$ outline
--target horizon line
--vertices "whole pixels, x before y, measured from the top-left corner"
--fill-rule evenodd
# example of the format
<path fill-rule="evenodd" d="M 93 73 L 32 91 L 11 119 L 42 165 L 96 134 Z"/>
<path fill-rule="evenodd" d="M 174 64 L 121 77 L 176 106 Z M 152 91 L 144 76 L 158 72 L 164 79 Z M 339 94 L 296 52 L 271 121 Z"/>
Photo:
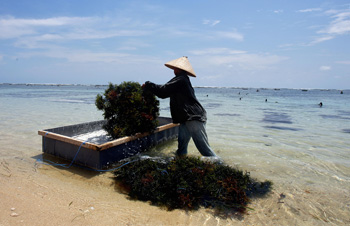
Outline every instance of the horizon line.
<path fill-rule="evenodd" d="M 262 89 L 262 90 L 266 89 L 270 90 L 272 89 L 277 90 L 284 89 L 305 90 L 341 90 L 339 91 L 346 90 L 350 90 L 350 89 L 329 88 L 293 88 L 273 87 L 269 87 L 271 88 L 265 87 L 244 87 L 236 86 L 238 87 L 230 86 L 194 86 L 194 88 L 217 88 L 246 89 L 255 89 L 257 90 Z M 17 83 L 3 82 L 5 83 L 0 83 L 0 85 L 16 85 L 35 86 L 96 86 L 94 87 L 108 86 L 108 84 L 103 84 L 105 85 L 99 84 L 83 84 L 75 83 L 77 84 L 71 83 Z"/>

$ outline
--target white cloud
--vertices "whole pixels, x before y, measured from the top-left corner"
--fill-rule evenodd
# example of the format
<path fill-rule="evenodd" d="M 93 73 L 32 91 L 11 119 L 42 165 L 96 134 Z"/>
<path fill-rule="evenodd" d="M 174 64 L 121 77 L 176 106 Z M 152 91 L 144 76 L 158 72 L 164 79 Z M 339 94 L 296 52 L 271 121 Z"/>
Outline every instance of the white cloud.
<path fill-rule="evenodd" d="M 230 55 L 235 54 L 242 54 L 247 52 L 245 51 L 237 50 L 233 50 L 226 48 L 208 48 L 206 49 L 190 51 L 191 54 L 198 55 L 207 55 L 222 54 L 226 54 Z"/>
<path fill-rule="evenodd" d="M 212 20 L 204 19 L 202 23 L 205 25 L 214 26 L 221 22 L 220 20 Z"/>
<path fill-rule="evenodd" d="M 120 44 L 123 46 L 118 49 L 121 50 L 136 50 L 140 48 L 147 48 L 152 46 L 146 42 L 142 41 L 143 40 L 138 40 L 128 39 L 128 40 Z"/>
<path fill-rule="evenodd" d="M 116 37 L 136 37 L 145 35 L 153 31 L 148 31 L 139 24 L 134 26 L 127 22 L 123 23 L 112 19 L 99 17 L 61 17 L 42 19 L 20 19 L 11 17 L 0 18 L 0 39 L 13 39 L 13 43 L 15 47 L 20 48 L 30 49 L 30 52 L 26 51 L 21 53 L 17 53 L 21 58 L 40 57 L 44 57 L 64 59 L 70 62 L 122 62 L 130 55 L 123 53 L 117 53 L 111 50 L 103 51 L 103 48 L 98 49 L 99 51 L 79 49 L 78 45 L 76 45 L 76 41 L 92 40 L 95 42 L 90 42 L 90 47 L 102 39 L 106 39 Z M 119 45 L 115 45 L 115 50 Z M 122 49 L 121 44 L 118 49 Z M 128 21 L 122 19 L 123 22 Z M 134 43 L 134 47 L 138 46 Z M 130 42 L 128 47 L 131 47 Z"/>
<path fill-rule="evenodd" d="M 62 40 L 66 41 L 75 40 L 98 39 L 103 39 L 115 37 L 128 36 L 134 37 L 135 36 L 142 36 L 149 33 L 144 26 L 140 25 L 135 29 L 131 29 L 126 19 L 122 23 L 113 19 L 97 17 L 60 17 L 41 19 L 21 19 L 10 17 L 0 19 L 0 39 L 11 39 L 15 38 L 18 39 L 25 38 L 25 41 L 30 40 L 39 42 L 40 41 L 53 41 Z"/>
<path fill-rule="evenodd" d="M 237 50 L 233 50 L 226 48 L 208 48 L 210 49 L 194 50 L 190 52 L 193 54 L 198 56 L 195 57 L 201 60 L 197 60 L 207 67 L 207 66 L 212 67 L 222 67 L 222 66 L 234 68 L 239 68 L 245 70 L 251 71 L 258 70 L 264 70 L 270 67 L 283 61 L 288 59 L 288 57 L 266 54 L 249 53 L 245 51 Z"/>
<path fill-rule="evenodd" d="M 331 10 L 333 11 L 327 11 L 327 14 L 334 14 L 330 17 L 333 18 L 335 18 L 326 28 L 319 31 L 317 32 L 320 33 L 324 33 L 334 35 L 341 35 L 350 32 L 350 10 L 342 11 L 337 11 Z"/>
<path fill-rule="evenodd" d="M 350 60 L 348 61 L 338 61 L 335 63 L 341 64 L 350 65 Z"/>
<path fill-rule="evenodd" d="M 313 40 L 313 41 L 309 43 L 309 45 L 313 45 L 326 41 L 331 40 L 335 38 L 335 36 L 325 36 L 323 37 L 318 37 L 314 39 L 316 40 Z"/>
<path fill-rule="evenodd" d="M 40 33 L 40 28 L 47 27 L 71 26 L 80 26 L 85 25 L 92 22 L 96 20 L 96 18 L 86 17 L 60 17 L 41 19 L 22 19 L 11 17 L 1 18 L 0 21 L 0 31 L 1 29 L 0 38 L 4 39 L 17 38 L 26 35 L 34 35 Z"/>
<path fill-rule="evenodd" d="M 307 9 L 299 10 L 296 12 L 304 13 L 317 11 L 321 11 L 323 9 L 319 8 L 309 8 Z"/>
<path fill-rule="evenodd" d="M 106 52 L 108 51 L 100 52 L 94 52 L 89 50 L 81 49 L 70 49 L 68 48 L 51 46 L 51 47 L 46 49 L 42 51 L 35 51 L 20 53 L 18 55 L 19 58 L 44 57 L 46 57 L 66 60 L 67 62 L 80 63 L 94 63 L 99 62 L 106 63 L 129 64 L 133 64 L 142 62 L 147 63 L 156 61 L 158 63 L 157 59 L 150 57 L 145 58 L 145 57 L 130 54 L 114 52 Z"/>
<path fill-rule="evenodd" d="M 1 29 L 0 35 L 0 39 L 8 39 L 20 37 L 24 35 L 26 35 L 35 34 L 35 30 L 32 29 L 27 27 L 20 27 L 22 28 L 8 26 L 3 24 L 2 25 L 0 21 L 0 31 Z"/>
<path fill-rule="evenodd" d="M 343 20 L 345 21 L 340 21 L 334 22 L 325 30 L 320 33 L 325 33 L 339 35 L 344 34 L 348 32 L 350 32 L 350 20 Z"/>
<path fill-rule="evenodd" d="M 244 39 L 244 35 L 236 31 L 219 31 L 214 34 L 218 37 L 222 38 L 226 38 L 233 39 L 239 41 L 243 41 Z"/>
<path fill-rule="evenodd" d="M 350 10 L 346 9 L 347 10 L 329 10 L 325 12 L 325 16 L 326 15 L 330 16 L 331 20 L 331 22 L 324 28 L 318 31 L 317 33 L 323 35 L 321 36 L 315 37 L 314 40 L 307 44 L 309 46 L 331 40 L 335 38 L 340 35 L 345 35 L 350 33 Z M 317 11 L 315 10 L 319 8 L 315 8 L 313 9 L 299 10 L 299 12 L 304 12 Z"/>
<path fill-rule="evenodd" d="M 321 66 L 319 69 L 322 71 L 326 71 L 331 70 L 331 67 L 329 66 Z"/>
<path fill-rule="evenodd" d="M 18 39 L 15 43 L 15 47 L 30 48 L 30 49 L 37 48 L 45 48 L 50 45 L 60 44 L 60 45 L 64 42 L 69 43 L 67 42 L 78 40 L 95 40 L 111 38 L 116 37 L 133 37 L 146 35 L 147 31 L 133 30 L 97 31 L 91 31 L 87 30 L 75 31 L 75 30 L 64 32 L 59 33 L 61 34 L 41 34 L 28 36 Z"/>
<path fill-rule="evenodd" d="M 138 39 L 137 37 L 150 35 L 160 31 L 164 31 L 162 34 L 167 37 L 175 32 L 179 31 L 178 36 L 185 37 L 199 37 L 203 39 L 233 39 L 241 42 L 245 37 L 234 29 L 226 31 L 194 31 L 190 28 L 186 29 L 173 29 L 160 27 L 155 24 L 150 25 L 147 21 L 143 22 L 132 21 L 131 19 L 123 18 L 117 20 L 105 17 L 60 17 L 41 19 L 23 19 L 11 17 L 3 18 L 0 17 L 0 39 L 12 39 L 12 43 L 16 48 L 27 49 L 23 52 L 17 51 L 16 56 L 23 58 L 45 58 L 62 59 L 67 62 L 87 63 L 88 62 L 118 63 L 123 64 L 127 61 L 131 63 L 147 61 L 144 56 L 140 55 L 127 54 L 140 48 L 147 48 L 151 47 L 150 42 L 146 39 Z M 216 54 L 241 54 L 246 52 L 244 51 L 225 49 L 212 49 L 205 51 L 210 51 Z M 214 20 L 209 23 L 210 26 L 216 26 L 220 21 Z M 117 37 L 128 37 L 124 42 L 123 39 L 111 39 Z M 104 39 L 108 39 L 108 45 L 103 44 Z M 83 50 L 84 44 L 90 45 Z M 76 43 L 81 40 L 81 45 Z M 197 52 L 198 56 L 203 53 Z"/>
<path fill-rule="evenodd" d="M 9 18 L 0 20 L 0 24 L 4 24 L 8 26 L 20 27 L 31 26 L 56 26 L 69 25 L 80 24 L 90 22 L 95 20 L 95 18 L 89 17 L 57 17 L 42 19 L 18 19 L 13 17 L 9 17 Z"/>
<path fill-rule="evenodd" d="M 240 67 L 246 70 L 262 70 L 267 68 L 272 65 L 276 64 L 289 58 L 275 55 L 261 54 L 237 54 L 239 55 L 219 56 L 213 56 L 212 59 L 213 64 L 220 65 L 226 64 L 230 65 L 232 64 Z"/>
<path fill-rule="evenodd" d="M 18 48 L 37 49 L 45 49 L 49 51 L 58 46 L 63 46 L 67 47 L 77 40 L 99 40 L 117 37 L 135 37 L 144 36 L 154 31 L 147 29 L 150 25 L 145 26 L 132 24 L 128 19 L 122 18 L 118 20 L 105 17 L 57 17 L 42 19 L 25 19 L 10 17 L 0 18 L 0 39 L 13 39 L 14 46 Z"/>
<path fill-rule="evenodd" d="M 236 30 L 237 29 L 231 29 L 226 31 L 222 30 L 218 31 L 209 31 L 203 30 L 205 31 L 188 30 L 168 29 L 166 29 L 164 33 L 179 36 L 195 38 L 204 39 L 232 39 L 238 41 L 243 41 L 244 39 L 244 35 Z"/>
<path fill-rule="evenodd" d="M 157 35 L 159 34 L 167 38 L 172 38 L 176 37 L 181 38 L 187 38 L 194 39 L 200 41 L 204 40 L 207 41 L 211 41 L 215 40 L 216 42 L 220 42 L 221 40 L 219 39 L 229 39 L 237 41 L 243 41 L 244 39 L 244 35 L 236 30 L 237 29 L 217 30 L 211 30 L 203 29 L 205 30 L 197 29 L 193 29 L 193 27 L 162 27 L 157 30 Z"/>
<path fill-rule="evenodd" d="M 289 48 L 294 46 L 295 44 L 288 43 L 286 44 L 282 44 L 277 47 L 281 48 Z"/>
<path fill-rule="evenodd" d="M 219 23 L 220 23 L 220 20 L 215 20 L 212 24 L 212 26 L 214 26 Z"/>
<path fill-rule="evenodd" d="M 142 36 L 148 34 L 148 32 L 147 31 L 139 30 L 123 30 L 125 29 L 117 30 L 119 29 L 101 31 L 95 30 L 95 31 L 86 29 L 88 30 L 79 31 L 75 31 L 71 33 L 67 33 L 64 37 L 65 39 L 74 40 L 95 39 L 104 39 L 108 38 L 125 36 L 129 37 Z"/>
<path fill-rule="evenodd" d="M 285 12 L 281 9 L 278 10 L 274 10 L 273 12 L 277 14 Z"/>

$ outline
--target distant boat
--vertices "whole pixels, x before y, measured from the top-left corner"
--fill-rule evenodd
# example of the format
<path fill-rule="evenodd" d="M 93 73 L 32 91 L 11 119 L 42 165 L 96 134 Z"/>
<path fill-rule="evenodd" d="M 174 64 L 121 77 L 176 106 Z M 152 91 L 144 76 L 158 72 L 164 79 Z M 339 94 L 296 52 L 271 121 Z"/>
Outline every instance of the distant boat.
<path fill-rule="evenodd" d="M 306 89 L 302 89 L 302 91 L 307 92 L 305 91 L 309 91 Z"/>

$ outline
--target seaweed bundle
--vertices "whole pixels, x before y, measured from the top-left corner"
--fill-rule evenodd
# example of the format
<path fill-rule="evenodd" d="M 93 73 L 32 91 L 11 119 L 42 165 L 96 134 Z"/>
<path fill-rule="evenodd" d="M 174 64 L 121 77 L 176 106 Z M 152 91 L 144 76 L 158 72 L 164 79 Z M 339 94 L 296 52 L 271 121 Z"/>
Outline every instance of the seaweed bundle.
<path fill-rule="evenodd" d="M 199 158 L 195 157 L 179 157 L 166 161 L 156 161 L 150 158 L 142 160 L 132 161 L 114 172 L 116 180 L 120 188 L 123 188 L 128 194 L 132 198 L 150 202 L 155 205 L 163 206 L 170 210 L 178 208 L 192 210 L 200 207 L 213 208 L 219 210 L 230 209 L 244 213 L 250 198 L 247 196 L 257 192 L 261 192 L 261 188 L 264 188 L 264 194 L 270 190 L 271 186 L 271 182 L 265 182 L 261 183 L 253 181 L 248 173 L 217 162 L 203 161 Z"/>
<path fill-rule="evenodd" d="M 130 136 L 138 133 L 153 132 L 158 124 L 157 119 L 159 115 L 159 102 L 156 98 L 155 95 L 148 91 L 144 91 L 139 83 L 135 82 L 124 82 L 118 85 L 110 83 L 103 95 L 99 94 L 96 97 L 95 104 L 98 109 L 104 112 L 103 115 L 106 120 L 106 123 L 103 127 L 111 137 L 115 139 L 126 136 Z"/>

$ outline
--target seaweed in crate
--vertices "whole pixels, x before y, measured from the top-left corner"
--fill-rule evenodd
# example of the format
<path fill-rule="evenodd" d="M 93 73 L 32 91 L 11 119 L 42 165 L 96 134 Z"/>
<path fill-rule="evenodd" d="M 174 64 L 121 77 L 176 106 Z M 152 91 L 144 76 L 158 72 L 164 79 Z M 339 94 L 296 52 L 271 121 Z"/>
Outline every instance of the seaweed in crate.
<path fill-rule="evenodd" d="M 253 181 L 248 173 L 217 162 L 203 161 L 199 158 L 195 157 L 184 157 L 161 161 L 150 158 L 135 160 L 129 162 L 114 172 L 116 181 L 120 188 L 124 190 L 132 198 L 147 201 L 151 201 L 152 204 L 165 207 L 170 210 L 179 208 L 182 209 L 197 209 L 202 206 L 207 208 L 210 207 L 219 211 L 228 210 L 232 210 L 242 212 L 246 211 L 249 200 L 260 187 L 265 187 L 264 194 L 268 193 L 271 188 L 271 182 L 259 182 Z"/>
<path fill-rule="evenodd" d="M 140 84 L 136 82 L 124 82 L 119 85 L 109 83 L 109 87 L 105 91 L 103 95 L 99 94 L 97 95 L 95 103 L 98 109 L 104 111 L 103 115 L 106 120 L 106 124 L 103 127 L 111 137 L 115 139 L 121 137 L 134 135 L 136 133 L 153 132 L 156 128 L 158 124 L 157 118 L 159 115 L 159 102 L 153 94 L 149 92 L 144 92 Z"/>

